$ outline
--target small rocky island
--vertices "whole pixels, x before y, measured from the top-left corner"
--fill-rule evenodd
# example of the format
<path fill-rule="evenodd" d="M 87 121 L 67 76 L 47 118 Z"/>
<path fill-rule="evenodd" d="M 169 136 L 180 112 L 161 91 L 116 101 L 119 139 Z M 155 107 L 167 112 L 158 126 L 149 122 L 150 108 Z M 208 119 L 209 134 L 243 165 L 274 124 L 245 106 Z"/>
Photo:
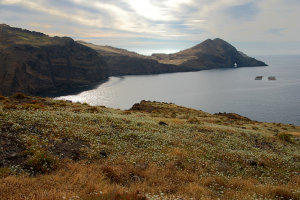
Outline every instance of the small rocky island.
<path fill-rule="evenodd" d="M 257 76 L 256 75 L 255 80 L 262 80 L 263 76 Z"/>
<path fill-rule="evenodd" d="M 276 80 L 276 77 L 274 76 L 268 76 L 268 80 Z M 263 78 L 263 76 L 257 76 L 256 75 L 255 80 L 262 80 Z"/>
<path fill-rule="evenodd" d="M 270 76 L 269 75 L 268 80 L 276 80 L 276 77 L 274 76 Z"/>

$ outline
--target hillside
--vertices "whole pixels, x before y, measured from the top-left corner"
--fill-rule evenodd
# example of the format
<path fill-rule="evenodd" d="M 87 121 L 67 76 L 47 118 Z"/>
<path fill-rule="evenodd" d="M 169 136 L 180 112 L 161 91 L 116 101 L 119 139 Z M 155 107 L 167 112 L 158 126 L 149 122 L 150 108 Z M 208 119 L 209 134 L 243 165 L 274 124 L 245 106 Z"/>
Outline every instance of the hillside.
<path fill-rule="evenodd" d="M 257 122 L 233 113 L 224 113 L 212 114 L 167 103 L 142 101 L 126 111 L 55 100 L 38 97 L 26 97 L 20 93 L 10 97 L 0 96 L 0 199 L 90 199 L 104 200 L 123 199 L 127 200 L 164 199 L 289 199 L 300 199 L 300 127 L 286 124 Z"/>
<path fill-rule="evenodd" d="M 160 63 L 156 60 L 149 56 L 145 56 L 123 49 L 113 47 L 109 46 L 104 46 L 87 43 L 83 41 L 78 41 L 79 43 L 87 46 L 97 51 L 99 55 L 103 56 L 108 65 L 110 74 L 111 76 L 132 75 L 160 74 L 162 73 L 183 72 L 192 71 L 196 71 L 195 69 L 183 66 L 176 66 L 178 65 Z"/>
<path fill-rule="evenodd" d="M 239 51 L 234 47 L 222 39 L 217 38 L 213 40 L 209 39 L 191 48 L 172 54 L 153 54 L 152 57 L 162 63 L 188 67 L 193 68 L 200 70 L 204 69 L 223 68 L 232 68 L 236 62 L 238 68 L 239 67 L 264 66 L 268 66 L 264 62 L 256 60 L 256 59 L 249 57 L 245 54 Z"/>
<path fill-rule="evenodd" d="M 18 92 L 22 92 L 28 94 L 38 94 L 42 92 L 53 91 L 61 91 L 88 85 L 104 80 L 108 77 L 108 68 L 103 58 L 95 51 L 87 47 L 76 42 L 72 39 L 67 37 L 50 37 L 42 33 L 34 32 L 18 28 L 14 28 L 4 24 L 0 25 L 0 94 L 5 95 L 10 95 Z"/>

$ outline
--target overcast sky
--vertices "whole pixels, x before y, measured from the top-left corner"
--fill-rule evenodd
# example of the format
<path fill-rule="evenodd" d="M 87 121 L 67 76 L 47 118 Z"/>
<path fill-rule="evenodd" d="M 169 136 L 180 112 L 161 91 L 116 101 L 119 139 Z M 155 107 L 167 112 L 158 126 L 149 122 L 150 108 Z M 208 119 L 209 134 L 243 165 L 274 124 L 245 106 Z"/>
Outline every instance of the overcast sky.
<path fill-rule="evenodd" d="M 42 32 L 51 35 L 68 36 L 97 44 L 114 46 L 137 51 L 141 53 L 160 52 L 172 52 L 191 47 L 209 38 L 221 38 L 229 42 L 247 54 L 251 55 L 286 54 L 300 54 L 300 0 L 0 0 L 0 23 L 5 23 L 9 25 Z"/>

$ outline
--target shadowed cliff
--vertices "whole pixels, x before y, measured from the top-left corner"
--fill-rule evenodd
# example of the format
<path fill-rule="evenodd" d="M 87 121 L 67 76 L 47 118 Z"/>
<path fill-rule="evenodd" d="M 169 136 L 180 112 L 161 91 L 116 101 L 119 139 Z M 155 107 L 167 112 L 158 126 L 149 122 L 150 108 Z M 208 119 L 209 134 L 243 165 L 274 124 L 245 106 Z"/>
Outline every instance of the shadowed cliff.
<path fill-rule="evenodd" d="M 41 92 L 52 91 L 60 91 L 87 85 L 100 81 L 108 77 L 108 68 L 103 58 L 94 50 L 78 43 L 72 39 L 67 37 L 50 37 L 44 34 L 21 29 L 17 28 L 13 28 L 7 25 L 0 25 L 0 94 L 5 95 L 10 95 L 17 92 L 22 92 L 26 94 L 37 94 Z"/>

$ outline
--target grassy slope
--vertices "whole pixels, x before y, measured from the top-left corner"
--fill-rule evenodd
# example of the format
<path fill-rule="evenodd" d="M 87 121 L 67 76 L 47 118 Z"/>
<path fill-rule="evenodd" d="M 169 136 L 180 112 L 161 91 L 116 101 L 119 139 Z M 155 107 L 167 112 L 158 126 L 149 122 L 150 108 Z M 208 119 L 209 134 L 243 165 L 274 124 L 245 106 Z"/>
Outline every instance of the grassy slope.
<path fill-rule="evenodd" d="M 300 128 L 292 125 L 255 122 L 235 114 L 215 115 L 170 104 L 154 102 L 142 102 L 129 111 L 118 110 L 101 107 L 94 107 L 84 104 L 33 97 L 24 97 L 21 95 L 13 97 L 1 97 L 0 104 L 0 152 L 7 162 L 3 163 L 0 169 L 0 199 L 63 199 L 127 199 L 239 199 L 300 199 L 300 148 L 299 144 Z"/>
<path fill-rule="evenodd" d="M 24 29 L 11 27 L 7 27 L 6 25 L 2 25 L 5 31 L 1 32 L 1 36 L 5 39 L 0 42 L 0 48 L 6 48 L 10 46 L 12 44 L 25 44 L 35 46 L 57 45 L 61 44 L 62 39 L 58 37 L 50 37 L 42 33 L 29 31 Z"/>
<path fill-rule="evenodd" d="M 135 52 L 127 51 L 129 50 L 114 47 L 108 46 L 94 45 L 96 44 L 89 43 L 82 41 L 76 41 L 81 44 L 89 47 L 97 51 L 102 55 L 105 56 L 111 56 L 120 55 L 132 57 L 141 58 L 149 59 L 151 58 L 150 56 L 146 56 L 139 54 Z"/>

